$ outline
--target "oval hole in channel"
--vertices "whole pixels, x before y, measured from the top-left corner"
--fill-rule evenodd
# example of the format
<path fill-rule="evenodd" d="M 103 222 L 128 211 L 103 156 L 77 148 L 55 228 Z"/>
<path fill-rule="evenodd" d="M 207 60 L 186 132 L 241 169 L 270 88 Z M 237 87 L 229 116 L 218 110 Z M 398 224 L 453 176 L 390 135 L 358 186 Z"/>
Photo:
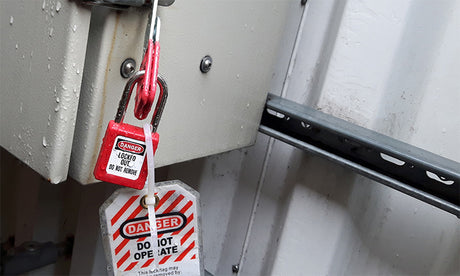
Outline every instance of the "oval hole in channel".
<path fill-rule="evenodd" d="M 403 161 L 392 156 L 388 155 L 384 153 L 380 153 L 381 158 L 384 159 L 384 160 L 399 166 L 403 166 L 405 163 L 405 161 Z"/>
<path fill-rule="evenodd" d="M 301 120 L 301 125 L 303 128 L 310 129 L 311 127 L 311 125 L 302 121 Z"/>
<path fill-rule="evenodd" d="M 268 108 L 266 109 L 269 114 L 275 116 L 277 116 L 279 118 L 284 118 L 285 116 L 285 115 L 281 113 Z"/>
<path fill-rule="evenodd" d="M 450 185 L 454 184 L 454 181 L 452 180 L 447 179 L 444 177 L 440 177 L 436 174 L 432 172 L 428 171 L 426 171 L 426 175 L 430 178 L 437 181 L 442 183 L 446 185 Z"/>

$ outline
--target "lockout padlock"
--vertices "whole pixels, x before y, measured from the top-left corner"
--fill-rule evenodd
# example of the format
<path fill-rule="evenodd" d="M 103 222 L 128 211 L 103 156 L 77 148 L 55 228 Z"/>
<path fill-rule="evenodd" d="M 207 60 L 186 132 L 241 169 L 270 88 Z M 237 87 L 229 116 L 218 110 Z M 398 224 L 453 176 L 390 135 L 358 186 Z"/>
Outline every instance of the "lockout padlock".
<path fill-rule="evenodd" d="M 145 137 L 143 128 L 124 123 L 123 120 L 134 87 L 146 72 L 144 71 L 138 71 L 133 77 L 129 79 L 124 89 L 119 105 L 115 119 L 110 121 L 107 128 L 99 154 L 94 171 L 94 175 L 96 179 L 103 181 L 138 189 L 143 189 L 147 176 L 147 171 L 145 158 L 146 154 L 146 150 Z M 151 123 L 153 127 L 152 132 L 152 139 L 154 151 L 156 151 L 159 140 L 159 135 L 156 131 L 167 99 L 168 91 L 165 80 L 159 75 L 157 81 L 160 91 L 153 115 Z"/>

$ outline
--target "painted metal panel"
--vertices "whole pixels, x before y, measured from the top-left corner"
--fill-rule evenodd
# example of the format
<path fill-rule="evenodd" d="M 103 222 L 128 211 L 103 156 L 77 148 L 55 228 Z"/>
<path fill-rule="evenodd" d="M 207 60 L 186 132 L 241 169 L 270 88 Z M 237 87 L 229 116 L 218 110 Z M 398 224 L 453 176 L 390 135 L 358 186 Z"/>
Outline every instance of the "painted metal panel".
<path fill-rule="evenodd" d="M 65 180 L 67 176 L 79 96 L 90 16 L 90 11 L 77 1 L 56 0 L 30 1 L 2 0 L 0 4 L 0 49 L 1 117 L 0 142 L 3 147 L 54 184 Z"/>
<path fill-rule="evenodd" d="M 254 143 L 262 110 L 272 77 L 278 70 L 276 63 L 280 52 L 291 52 L 294 40 L 284 37 L 286 26 L 292 26 L 293 18 L 298 20 L 301 7 L 298 1 L 285 0 L 257 1 L 196 0 L 192 1 L 176 1 L 171 7 L 159 7 L 159 14 L 162 20 L 161 38 L 160 73 L 167 79 L 169 90 L 168 102 L 158 129 L 161 138 L 156 163 L 158 167 L 247 146 Z M 118 12 L 96 7 L 93 11 L 78 119 L 71 161 L 70 175 L 83 184 L 95 182 L 92 172 L 108 120 L 113 119 L 126 80 L 119 75 L 119 68 L 124 59 L 130 57 L 136 59 L 139 66 L 142 52 L 148 8 L 134 9 Z M 199 63 L 206 54 L 213 58 L 212 70 L 206 74 L 200 72 Z M 126 122 L 138 125 L 145 123 L 134 119 L 132 100 L 126 118 Z M 296 27 L 288 33 L 296 34 Z"/>

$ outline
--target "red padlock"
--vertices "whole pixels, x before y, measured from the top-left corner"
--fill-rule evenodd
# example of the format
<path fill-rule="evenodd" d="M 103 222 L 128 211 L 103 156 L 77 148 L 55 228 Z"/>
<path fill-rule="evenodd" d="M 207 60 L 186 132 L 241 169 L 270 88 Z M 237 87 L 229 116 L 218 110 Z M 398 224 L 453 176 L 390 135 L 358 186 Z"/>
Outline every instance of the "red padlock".
<path fill-rule="evenodd" d="M 102 144 L 94 171 L 94 176 L 99 180 L 138 189 L 143 189 L 147 176 L 147 171 L 145 158 L 146 152 L 145 138 L 143 128 L 123 123 L 124 116 L 134 87 L 144 75 L 146 71 L 139 71 L 127 82 L 121 99 L 115 119 L 109 122 Z M 153 147 L 155 152 L 158 145 L 159 139 L 159 135 L 156 131 L 166 102 L 168 93 L 166 83 L 162 77 L 158 75 L 157 82 L 160 88 L 160 94 L 154 112 L 151 123 L 153 127 L 152 134 Z"/>

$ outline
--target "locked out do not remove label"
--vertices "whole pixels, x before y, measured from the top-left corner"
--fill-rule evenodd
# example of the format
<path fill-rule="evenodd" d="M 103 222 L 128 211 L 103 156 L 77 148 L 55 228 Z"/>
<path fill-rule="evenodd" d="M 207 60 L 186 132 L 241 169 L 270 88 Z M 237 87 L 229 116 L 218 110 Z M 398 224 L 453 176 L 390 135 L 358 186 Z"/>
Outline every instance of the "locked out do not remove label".
<path fill-rule="evenodd" d="M 181 275 L 202 275 L 203 269 L 201 254 L 201 237 L 200 233 L 198 193 L 180 181 L 157 182 L 159 202 L 155 209 L 158 238 L 155 245 L 151 243 L 148 210 L 143 208 L 140 203 L 141 198 L 146 194 L 146 190 L 137 190 L 126 188 L 117 190 L 100 208 L 101 227 L 104 247 L 108 264 L 108 273 L 114 275 L 141 275 L 158 276 Z M 153 250 L 157 250 L 158 266 L 154 267 L 154 254 Z"/>
<path fill-rule="evenodd" d="M 146 147 L 144 142 L 133 139 L 126 137 L 121 136 L 117 136 L 115 140 L 106 169 L 106 173 L 118 176 L 133 180 L 139 179 L 138 178 L 142 169 L 145 157 L 145 151 Z"/>

